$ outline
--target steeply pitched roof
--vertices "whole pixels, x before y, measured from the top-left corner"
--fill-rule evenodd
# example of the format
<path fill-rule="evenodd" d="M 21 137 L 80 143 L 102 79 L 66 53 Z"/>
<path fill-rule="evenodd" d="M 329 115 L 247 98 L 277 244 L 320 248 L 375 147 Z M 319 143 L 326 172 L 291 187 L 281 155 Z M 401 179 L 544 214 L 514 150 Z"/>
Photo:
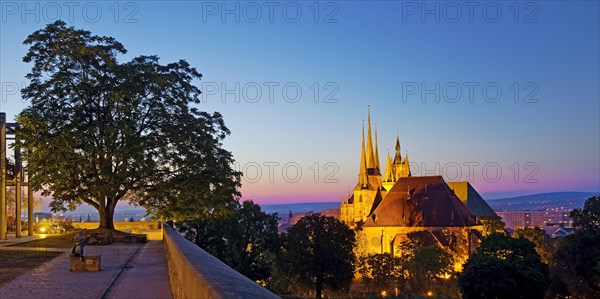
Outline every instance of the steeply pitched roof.
<path fill-rule="evenodd" d="M 454 195 L 441 176 L 424 176 L 420 177 L 409 177 L 399 178 L 383 200 L 372 213 L 365 223 L 364 227 L 394 226 L 417 227 L 442 227 L 465 226 L 472 226 L 476 224 L 468 208 Z"/>
<path fill-rule="evenodd" d="M 472 186 L 468 181 L 461 181 L 459 182 L 447 182 L 448 186 L 453 190 L 455 194 L 467 207 L 474 216 L 496 216 L 496 214 L 493 210 L 487 203 Z"/>
<path fill-rule="evenodd" d="M 373 213 L 374 211 L 379 205 L 382 202 L 383 198 L 380 190 L 377 190 L 377 192 L 374 199 L 373 198 L 373 203 L 371 209 L 369 213 L 369 215 Z"/>

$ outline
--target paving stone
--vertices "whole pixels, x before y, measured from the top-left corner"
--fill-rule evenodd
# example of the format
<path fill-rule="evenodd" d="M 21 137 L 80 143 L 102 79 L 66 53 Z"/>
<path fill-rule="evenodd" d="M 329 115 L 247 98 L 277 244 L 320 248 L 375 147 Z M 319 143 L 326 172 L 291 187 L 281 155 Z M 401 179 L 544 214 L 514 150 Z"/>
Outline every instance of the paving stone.
<path fill-rule="evenodd" d="M 149 241 L 141 250 L 141 251 L 134 259 L 129 268 L 124 269 L 113 288 L 107 293 L 107 298 L 112 299 L 145 298 L 168 299 L 172 298 L 169 282 L 168 272 L 165 259 L 162 241 Z"/>
<path fill-rule="evenodd" d="M 102 271 L 96 272 L 70 272 L 70 260 L 69 255 L 65 253 L 50 261 L 17 278 L 0 289 L 0 299 L 17 298 L 101 298 L 113 281 L 121 271 L 126 262 L 130 260 L 137 249 L 145 245 L 137 244 L 123 244 L 119 243 L 106 246 L 86 246 L 85 254 L 102 255 Z M 14 247 L 10 250 L 18 249 Z"/>

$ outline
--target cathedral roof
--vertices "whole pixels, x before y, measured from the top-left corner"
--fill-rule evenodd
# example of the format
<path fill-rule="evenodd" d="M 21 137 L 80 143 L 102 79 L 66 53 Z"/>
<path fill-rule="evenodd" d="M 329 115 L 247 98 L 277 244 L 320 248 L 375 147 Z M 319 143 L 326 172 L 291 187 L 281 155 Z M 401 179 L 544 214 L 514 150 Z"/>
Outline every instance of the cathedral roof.
<path fill-rule="evenodd" d="M 374 211 L 379 205 L 382 202 L 383 198 L 380 190 L 377 190 L 377 192 L 373 201 L 373 203 L 371 209 L 369 213 L 369 215 L 373 213 Z"/>
<path fill-rule="evenodd" d="M 452 189 L 457 197 L 464 203 L 474 216 L 496 216 L 496 214 L 493 210 L 485 201 L 480 195 L 472 186 L 468 181 L 462 181 L 458 182 L 447 182 L 448 186 Z"/>
<path fill-rule="evenodd" d="M 469 210 L 458 197 L 456 197 L 441 176 L 422 176 L 420 177 L 406 177 L 400 178 L 388 192 L 386 196 L 375 209 L 365 223 L 364 227 L 394 226 L 417 227 L 439 227 L 472 226 L 476 224 Z"/>

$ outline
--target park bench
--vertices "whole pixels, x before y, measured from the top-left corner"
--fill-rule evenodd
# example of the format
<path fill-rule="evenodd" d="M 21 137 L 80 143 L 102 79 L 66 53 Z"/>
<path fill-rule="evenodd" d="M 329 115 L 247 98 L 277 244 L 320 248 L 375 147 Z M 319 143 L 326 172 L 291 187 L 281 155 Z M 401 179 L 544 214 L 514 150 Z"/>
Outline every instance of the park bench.
<path fill-rule="evenodd" d="M 92 272 L 101 270 L 101 255 L 88 255 L 80 257 L 70 256 L 70 271 L 92 271 Z"/>
<path fill-rule="evenodd" d="M 124 236 L 123 242 L 126 243 L 146 243 L 147 241 L 147 235 L 141 234 L 138 235 L 134 234 L 128 234 Z"/>

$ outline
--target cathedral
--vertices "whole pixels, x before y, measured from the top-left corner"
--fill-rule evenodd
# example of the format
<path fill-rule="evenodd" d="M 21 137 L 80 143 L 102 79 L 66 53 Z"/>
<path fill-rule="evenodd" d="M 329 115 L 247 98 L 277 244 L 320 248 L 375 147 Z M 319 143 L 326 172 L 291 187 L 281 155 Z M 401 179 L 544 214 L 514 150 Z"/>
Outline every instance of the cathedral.
<path fill-rule="evenodd" d="M 347 198 L 343 198 L 340 207 L 340 220 L 352 228 L 357 228 L 359 242 L 364 254 L 389 253 L 393 255 L 401 254 L 399 245 L 406 240 L 408 233 L 419 231 L 429 231 L 439 244 L 453 252 L 457 269 L 464 262 L 477 246 L 483 227 L 477 221 L 477 217 L 495 215 L 495 213 L 468 182 L 445 182 L 442 176 L 412 176 L 407 153 L 402 158 L 399 138 L 396 137 L 394 159 L 387 154 L 385 172 L 381 170 L 379 159 L 377 134 L 376 130 L 373 143 L 369 108 L 367 127 L 366 145 L 364 121 L 362 127 L 362 138 L 358 182 Z"/>

